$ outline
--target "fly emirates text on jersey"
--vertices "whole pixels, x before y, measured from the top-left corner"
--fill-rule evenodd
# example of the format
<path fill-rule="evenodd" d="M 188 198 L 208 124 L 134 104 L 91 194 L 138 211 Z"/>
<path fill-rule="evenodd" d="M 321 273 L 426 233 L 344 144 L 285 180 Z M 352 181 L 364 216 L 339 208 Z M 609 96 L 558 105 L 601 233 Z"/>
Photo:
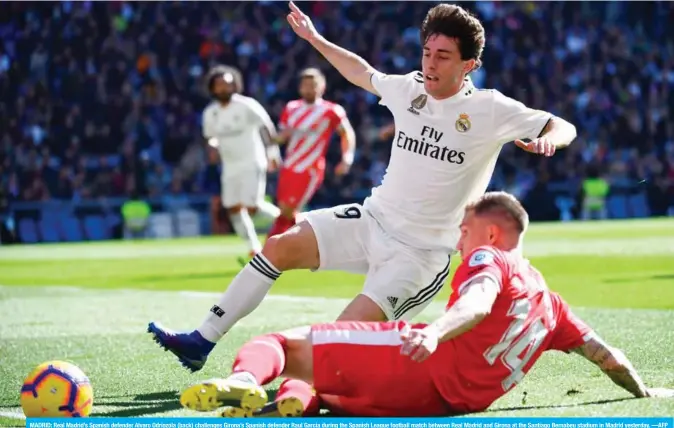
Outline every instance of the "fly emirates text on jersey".
<path fill-rule="evenodd" d="M 421 129 L 418 136 L 411 136 L 402 131 L 398 131 L 395 142 L 398 147 L 414 153 L 452 164 L 463 164 L 465 157 L 465 152 L 452 149 L 439 145 L 441 143 L 444 133 L 432 127 L 424 125 Z"/>

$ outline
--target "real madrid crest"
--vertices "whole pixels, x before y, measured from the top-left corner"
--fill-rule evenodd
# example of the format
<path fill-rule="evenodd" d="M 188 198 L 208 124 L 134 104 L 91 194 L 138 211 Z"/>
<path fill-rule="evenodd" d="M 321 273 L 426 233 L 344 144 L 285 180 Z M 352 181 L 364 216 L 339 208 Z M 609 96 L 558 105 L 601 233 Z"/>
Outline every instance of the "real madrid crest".
<path fill-rule="evenodd" d="M 468 132 L 471 128 L 471 123 L 469 119 L 469 115 L 464 113 L 461 113 L 455 123 L 455 128 L 458 132 L 463 133 Z"/>

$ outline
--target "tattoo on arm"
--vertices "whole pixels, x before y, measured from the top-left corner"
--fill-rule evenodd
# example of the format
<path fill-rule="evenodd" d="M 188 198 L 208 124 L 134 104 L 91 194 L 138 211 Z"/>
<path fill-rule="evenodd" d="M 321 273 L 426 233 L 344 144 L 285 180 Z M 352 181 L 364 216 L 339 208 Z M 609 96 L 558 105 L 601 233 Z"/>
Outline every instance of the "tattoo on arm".
<path fill-rule="evenodd" d="M 620 350 L 611 347 L 606 344 L 599 338 L 592 338 L 588 342 L 572 351 L 584 357 L 596 365 L 616 384 L 639 398 L 647 396 L 647 388 L 627 357 Z"/>

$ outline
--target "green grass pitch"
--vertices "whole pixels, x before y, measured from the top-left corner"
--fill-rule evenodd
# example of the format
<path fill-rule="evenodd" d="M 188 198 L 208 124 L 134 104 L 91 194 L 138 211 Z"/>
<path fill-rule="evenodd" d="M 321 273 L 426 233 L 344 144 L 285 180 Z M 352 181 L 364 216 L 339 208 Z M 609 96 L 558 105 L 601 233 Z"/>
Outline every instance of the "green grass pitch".
<path fill-rule="evenodd" d="M 184 240 L 0 247 L 0 426 L 22 426 L 18 397 L 23 378 L 40 362 L 56 359 L 71 361 L 88 373 L 95 390 L 94 416 L 177 416 L 191 414 L 180 407 L 177 397 L 180 390 L 194 381 L 227 374 L 236 349 L 252 336 L 301 324 L 333 320 L 348 301 L 359 292 L 363 277 L 335 272 L 292 272 L 284 274 L 261 307 L 244 320 L 218 345 L 203 370 L 193 375 L 182 368 L 171 354 L 164 353 L 144 331 L 149 320 L 158 320 L 173 328 L 192 328 L 199 324 L 219 294 L 239 270 L 235 257 L 246 252 L 236 237 L 213 237 Z M 578 313 L 609 341 L 625 351 L 649 386 L 674 387 L 674 220 L 641 221 L 604 222 L 533 225 L 525 242 L 525 253 L 545 275 L 551 288 L 562 293 Z M 635 400 L 580 357 L 551 352 L 545 355 L 517 388 L 492 406 L 485 416 L 671 416 L 674 412 L 674 400 Z M 420 319 L 429 321 L 440 314 L 449 292 L 446 288 Z"/>

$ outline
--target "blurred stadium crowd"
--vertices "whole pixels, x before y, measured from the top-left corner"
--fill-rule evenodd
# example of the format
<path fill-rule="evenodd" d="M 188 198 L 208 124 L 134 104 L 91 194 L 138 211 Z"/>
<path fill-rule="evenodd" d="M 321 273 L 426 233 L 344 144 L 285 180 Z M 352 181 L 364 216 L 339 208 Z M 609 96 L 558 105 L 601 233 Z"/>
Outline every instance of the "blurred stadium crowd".
<path fill-rule="evenodd" d="M 15 201 L 42 201 L 52 198 L 74 200 L 136 194 L 146 196 L 219 193 L 218 160 L 209 156 L 200 133 L 200 113 L 208 101 L 201 79 L 210 65 L 222 63 L 238 66 L 245 76 L 245 93 L 258 99 L 276 120 L 285 101 L 297 97 L 297 72 L 304 66 L 319 66 L 328 76 L 327 98 L 343 104 L 358 134 L 357 160 L 351 174 L 342 180 L 330 175 L 313 204 L 335 204 L 365 197 L 384 172 L 390 146 L 378 133 L 392 118 L 375 97 L 347 83 L 303 41 L 297 39 L 285 21 L 286 2 L 65 2 L 5 2 L 0 22 L 0 212 Z M 621 208 L 609 209 L 611 216 L 665 214 L 674 203 L 674 32 L 674 2 L 489 2 L 461 3 L 482 18 L 488 35 L 483 67 L 472 76 L 478 87 L 494 87 L 536 108 L 546 109 L 575 123 L 580 134 L 574 145 L 549 160 L 526 154 L 510 144 L 504 148 L 491 187 L 505 189 L 525 200 L 535 219 L 559 218 L 560 209 L 580 213 L 584 179 L 597 177 L 609 184 L 610 194 L 621 196 Z M 420 49 L 417 29 L 432 2 L 304 2 L 300 4 L 327 38 L 358 53 L 383 72 L 406 73 L 419 67 Z"/>

